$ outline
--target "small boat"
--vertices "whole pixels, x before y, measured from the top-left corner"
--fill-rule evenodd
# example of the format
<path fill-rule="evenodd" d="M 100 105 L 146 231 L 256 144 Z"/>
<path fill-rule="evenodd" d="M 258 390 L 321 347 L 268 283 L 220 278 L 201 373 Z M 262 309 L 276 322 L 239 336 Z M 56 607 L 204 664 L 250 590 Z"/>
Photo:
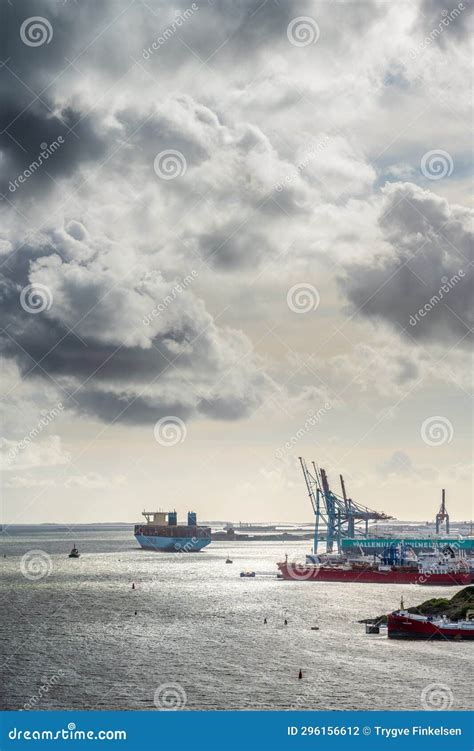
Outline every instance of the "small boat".
<path fill-rule="evenodd" d="M 316 631 L 320 630 L 319 629 L 319 627 L 317 626 L 311 626 L 311 630 Z"/>
<path fill-rule="evenodd" d="M 233 562 L 228 556 L 225 562 L 227 564 L 232 564 Z"/>
<path fill-rule="evenodd" d="M 250 571 L 242 572 L 240 572 L 240 577 L 245 577 L 254 578 L 256 574 L 255 573 L 254 571 L 250 572 Z"/>
<path fill-rule="evenodd" d="M 74 545 L 68 557 L 71 558 L 79 558 L 80 556 L 80 554 L 76 546 Z"/>
<path fill-rule="evenodd" d="M 371 635 L 380 634 L 380 628 L 379 624 L 371 623 L 367 623 L 365 629 L 366 634 Z"/>

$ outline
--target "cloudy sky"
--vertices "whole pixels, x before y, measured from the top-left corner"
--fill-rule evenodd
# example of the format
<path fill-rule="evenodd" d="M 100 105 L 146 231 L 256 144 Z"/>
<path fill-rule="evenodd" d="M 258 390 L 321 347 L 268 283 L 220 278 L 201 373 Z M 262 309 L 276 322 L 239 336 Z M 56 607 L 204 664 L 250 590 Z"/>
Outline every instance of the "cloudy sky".
<path fill-rule="evenodd" d="M 195 509 L 201 519 L 300 520 L 312 518 L 298 463 L 299 454 L 326 467 L 334 484 L 342 471 L 353 498 L 401 518 L 433 519 L 444 486 L 452 519 L 471 518 L 472 269 L 470 232 L 471 3 L 436 0 L 314 0 L 201 0 L 193 4 L 158 0 L 24 0 L 3 6 L 1 68 L 0 201 L 3 515 L 6 523 L 137 521 L 143 508 Z"/>

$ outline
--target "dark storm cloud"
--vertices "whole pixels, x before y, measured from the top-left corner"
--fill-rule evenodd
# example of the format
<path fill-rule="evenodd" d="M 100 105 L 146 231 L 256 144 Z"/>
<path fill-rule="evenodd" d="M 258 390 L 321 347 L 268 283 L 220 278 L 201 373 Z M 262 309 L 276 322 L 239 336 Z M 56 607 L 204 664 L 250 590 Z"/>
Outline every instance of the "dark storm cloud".
<path fill-rule="evenodd" d="M 169 394 L 145 394 L 128 389 L 109 391 L 84 387 L 73 394 L 77 410 L 85 414 L 107 422 L 116 421 L 127 424 L 148 424 L 164 416 L 172 415 L 185 420 L 199 416 L 204 416 L 215 420 L 234 421 L 249 415 L 261 405 L 263 393 L 268 389 L 267 378 L 263 375 L 256 377 L 252 388 L 240 395 L 231 392 L 214 397 L 208 396 L 194 400 L 183 392 L 180 397 Z"/>
<path fill-rule="evenodd" d="M 231 18 L 235 26 L 233 31 L 234 43 L 245 44 L 246 49 L 250 49 L 265 45 L 270 45 L 281 38 L 285 39 L 287 26 L 294 17 L 314 15 L 320 5 L 309 0 L 295 0 L 291 2 L 280 2 L 280 0 L 272 0 L 264 3 L 259 0 L 241 0 L 237 2 L 233 0 L 224 0 L 224 2 L 216 2 L 211 11 L 217 14 L 219 24 L 224 25 Z"/>
<path fill-rule="evenodd" d="M 161 416 L 172 414 L 184 419 L 199 413 L 219 419 L 238 419 L 249 413 L 260 404 L 267 385 L 265 376 L 240 376 L 238 362 L 233 374 L 240 397 L 232 392 L 212 395 L 213 379 L 219 380 L 218 366 L 209 352 L 217 343 L 202 335 L 202 330 L 170 331 L 163 336 L 154 336 L 151 348 L 105 345 L 91 336 L 86 341 L 46 318 L 19 311 L 11 318 L 4 317 L 7 331 L 0 336 L 3 356 L 14 359 L 25 377 L 49 381 L 48 376 L 58 383 L 71 398 L 67 406 L 104 421 L 117 421 L 136 424 L 153 422 Z M 210 394 L 203 398 L 199 397 L 200 381 L 208 382 Z M 176 355 L 176 346 L 183 346 L 183 355 Z M 237 363 L 230 362 L 225 365 L 230 369 Z M 12 288 L 8 299 L 13 306 Z M 191 387 L 194 380 L 196 391 Z"/>
<path fill-rule="evenodd" d="M 314 15 L 318 5 L 310 0 L 295 0 L 288 2 L 277 0 L 216 0 L 216 2 L 197 2 L 198 9 L 179 29 L 179 36 L 189 48 L 203 60 L 211 58 L 218 49 L 218 59 L 235 64 L 235 55 L 245 49 L 247 59 L 251 56 L 279 41 L 287 43 L 286 32 L 288 24 L 296 16 Z M 156 55 L 153 50 L 149 59 L 160 65 L 174 65 L 189 61 L 189 50 L 183 45 L 166 44 Z M 149 17 L 148 39 L 150 44 L 156 39 L 167 25 L 167 19 L 171 20 L 168 4 L 154 1 L 148 5 L 158 15 Z M 182 10 L 192 5 L 189 3 L 182 5 Z M 145 50 L 150 46 L 145 42 Z M 211 68 L 215 62 L 210 61 Z"/>
<path fill-rule="evenodd" d="M 451 206 L 443 199 L 410 183 L 397 183 L 386 189 L 387 198 L 380 224 L 392 249 L 391 255 L 346 267 L 344 285 L 346 293 L 360 315 L 383 320 L 395 325 L 415 339 L 455 344 L 468 334 L 474 322 L 472 306 L 472 233 L 469 210 Z M 468 335 L 463 341 L 466 345 L 471 340 Z"/>
<path fill-rule="evenodd" d="M 158 397 L 149 397 L 126 390 L 117 393 L 83 388 L 73 395 L 77 410 L 85 415 L 101 420 L 108 423 L 115 422 L 131 425 L 149 424 L 154 422 L 161 417 L 172 415 L 183 420 L 196 416 L 196 410 L 178 399 Z"/>
<path fill-rule="evenodd" d="M 241 417 L 260 404 L 269 382 L 251 362 L 249 342 L 238 332 L 218 329 L 202 304 L 184 286 L 175 297 L 174 282 L 165 282 L 160 274 L 147 271 L 135 256 L 114 244 L 109 247 L 105 238 L 93 240 L 82 223 L 71 221 L 65 227 L 45 232 L 35 245 L 18 246 L 4 264 L 0 282 L 3 329 L 0 340 L 3 356 L 16 362 L 23 377 L 58 384 L 71 398 L 67 405 L 98 419 L 134 423 L 151 422 L 170 413 L 180 417 L 201 414 L 230 419 Z M 21 296 L 31 286 L 39 302 L 46 302 L 40 311 L 34 309 L 33 298 Z"/>
<path fill-rule="evenodd" d="M 67 328 L 49 320 L 38 321 L 32 320 L 30 314 L 19 311 L 15 323 L 15 327 L 11 327 L 12 340 L 7 335 L 4 339 L 4 354 L 15 357 L 23 372 L 27 371 L 32 375 L 51 374 L 54 378 L 72 376 L 82 381 L 92 378 L 98 382 L 126 383 L 132 379 L 136 384 L 148 381 L 165 370 L 174 355 L 170 349 L 171 339 L 166 342 L 157 340 L 155 344 L 161 348 L 163 355 L 155 347 L 145 350 L 138 347 L 125 347 L 106 345 L 91 338 L 85 342 L 73 333 L 69 333 Z M 24 321 L 24 330 L 19 331 L 18 320 L 22 312 Z"/>
<path fill-rule="evenodd" d="M 16 359 L 23 371 L 38 375 L 49 373 L 54 377 L 73 376 L 82 381 L 93 377 L 98 381 L 109 381 L 116 384 L 149 380 L 163 370 L 173 358 L 173 346 L 185 344 L 199 334 L 199 324 L 183 318 L 179 327 L 174 327 L 161 336 L 151 337 L 156 346 L 140 347 L 120 342 L 124 331 L 119 312 L 114 303 L 109 310 L 98 307 L 116 281 L 110 273 L 99 282 L 92 272 L 82 276 L 79 285 L 66 277 L 67 270 L 76 274 L 92 265 L 96 260 L 93 253 L 87 261 L 68 260 L 71 251 L 57 238 L 34 248 L 27 245 L 12 254 L 3 268 L 2 279 L 2 308 L 6 332 L 2 342 L 4 353 Z M 51 268 L 52 274 L 44 278 L 53 301 L 50 315 L 33 314 L 21 306 L 20 292 L 32 281 L 31 268 L 43 270 Z M 144 329 L 142 316 L 127 312 L 130 331 Z M 130 301 L 138 292 L 132 289 L 127 290 L 124 284 L 117 288 L 117 300 Z M 64 320 L 66 310 L 74 310 L 72 324 L 68 326 Z M 73 224 L 67 234 L 78 234 L 77 226 Z M 71 329 L 71 325 L 82 323 L 77 334 Z M 122 324 L 122 328 L 115 337 L 113 328 Z M 83 329 L 89 317 L 92 323 L 88 329 Z M 187 366 L 190 358 L 184 353 L 183 360 Z M 153 308 L 150 300 L 147 308 Z"/>
<path fill-rule="evenodd" d="M 349 37 L 358 40 L 385 11 L 383 4 L 373 0 L 357 0 L 357 13 L 349 13 L 346 3 L 333 3 L 329 7 L 327 0 L 295 0 L 291 2 L 280 0 L 270 0 L 264 3 L 259 0 L 245 0 L 236 3 L 235 0 L 215 3 L 223 21 L 234 14 L 239 20 L 234 39 L 235 44 L 244 44 L 246 49 L 252 49 L 273 45 L 280 40 L 287 45 L 287 27 L 292 20 L 299 17 L 308 17 L 315 20 L 320 27 L 322 43 L 341 43 Z"/>
<path fill-rule="evenodd" d="M 436 29 L 439 33 L 433 34 L 433 40 L 443 48 L 450 41 L 457 42 L 467 40 L 472 32 L 472 25 L 474 4 L 472 0 L 454 1 L 448 4 L 445 0 L 422 0 L 417 24 L 420 31 L 425 32 L 428 37 Z"/>
<path fill-rule="evenodd" d="M 222 0 L 211 2 L 196 3 L 197 9 L 173 32 L 174 39 L 158 50 L 150 47 L 177 17 L 193 4 L 184 0 L 173 4 L 166 0 L 150 0 L 146 4 L 120 0 L 80 0 L 76 2 L 62 2 L 58 0 L 22 0 L 22 2 L 3 3 L 0 36 L 3 59 L 7 59 L 13 73 L 6 75 L 2 85 L 10 90 L 17 86 L 19 98 L 25 107 L 31 97 L 28 86 L 37 94 L 43 89 L 47 89 L 41 98 L 48 98 L 55 87 L 55 79 L 61 84 L 63 78 L 75 72 L 73 65 L 76 60 L 79 72 L 92 67 L 114 80 L 131 67 L 131 57 L 159 68 L 176 68 L 196 60 L 189 48 L 203 60 L 209 58 L 221 45 L 224 57 L 231 59 L 244 45 L 248 56 L 268 47 L 281 38 L 285 44 L 287 24 L 296 16 L 314 14 L 319 6 L 310 0 L 295 0 L 290 3 L 273 0 Z M 49 42 L 35 47 L 26 45 L 19 36 L 22 23 L 30 17 L 42 17 L 52 26 L 53 34 Z M 95 38 L 100 36 L 99 44 L 94 43 Z M 185 44 L 178 43 L 181 38 Z"/>
<path fill-rule="evenodd" d="M 54 180 L 72 175 L 81 164 L 103 159 L 108 144 L 113 147 L 119 139 L 131 137 L 148 161 L 154 158 L 157 149 L 175 148 L 185 154 L 189 166 L 197 165 L 209 158 L 209 148 L 217 144 L 199 141 L 192 129 L 187 131 L 166 116 L 158 115 L 142 126 L 133 108 L 117 113 L 118 132 L 110 132 L 110 126 L 104 128 L 104 118 L 96 112 L 86 114 L 77 109 L 77 98 L 71 106 L 66 102 L 70 94 L 69 81 L 87 81 L 87 73 L 100 74 L 104 81 L 111 77 L 113 83 L 132 66 L 131 58 L 140 57 L 139 49 L 134 50 L 155 29 L 157 35 L 176 12 L 163 0 L 150 1 L 149 8 L 114 2 L 95 3 L 91 0 L 63 5 L 53 0 L 29 1 L 7 7 L 2 28 L 5 38 L 4 53 L 7 60 L 0 88 L 5 103 L 0 131 L 0 149 L 4 167 L 0 181 L 0 190 L 12 199 L 25 198 L 54 185 Z M 170 66 L 176 71 L 176 55 L 183 55 L 183 62 L 196 62 L 189 48 L 205 59 L 222 43 L 223 64 L 234 66 L 235 55 L 245 49 L 245 62 L 279 42 L 285 55 L 299 51 L 288 42 L 286 31 L 291 20 L 298 16 L 318 17 L 326 14 L 326 27 L 322 43 L 332 44 L 341 37 L 336 24 L 339 9 L 327 15 L 327 4 L 303 0 L 292 3 L 254 0 L 224 0 L 213 4 L 203 4 L 176 30 L 176 39 L 168 41 L 153 57 L 159 68 Z M 20 31 L 23 21 L 32 16 L 44 17 L 54 30 L 50 42 L 32 47 L 22 41 Z M 380 10 L 376 2 L 361 2 L 358 13 L 344 19 L 344 33 L 356 35 L 377 18 Z M 196 104 L 194 112 L 189 111 L 189 120 L 211 117 L 215 120 L 208 123 L 218 137 L 223 126 L 216 112 Z M 284 209 L 300 211 L 299 202 L 287 191 L 277 202 L 267 202 L 264 210 L 276 213 Z M 59 138 L 62 144 L 42 163 L 40 153 L 45 144 L 56 143 Z M 279 106 L 284 109 L 289 104 L 284 96 Z"/>
<path fill-rule="evenodd" d="M 78 3 L 53 0 L 21 0 L 21 2 L 2 3 L 2 20 L 0 34 L 3 60 L 8 60 L 8 69 L 13 70 L 20 80 L 12 74 L 2 76 L 1 87 L 18 88 L 18 93 L 29 99 L 27 86 L 40 87 L 33 90 L 36 95 L 40 94 L 40 89 L 49 90 L 50 85 L 54 84 L 69 67 L 68 62 L 74 60 L 83 50 L 88 43 L 100 29 L 100 25 L 108 16 L 113 3 L 106 1 L 98 3 L 93 0 L 82 0 Z M 29 46 L 21 37 L 21 26 L 26 20 L 35 17 L 39 17 L 46 20 L 52 28 L 52 37 L 49 32 L 43 44 Z M 39 39 L 23 31 L 23 37 L 36 43 Z"/>
<path fill-rule="evenodd" d="M 3 107 L 0 140 L 0 150 L 3 162 L 3 168 L 0 177 L 0 191 L 11 197 L 25 197 L 45 188 L 54 187 L 54 181 L 72 174 L 81 163 L 100 159 L 105 153 L 107 141 L 104 135 L 99 135 L 98 125 L 89 117 L 82 118 L 80 113 L 69 108 L 64 109 L 59 116 L 51 114 L 49 110 L 41 104 L 35 104 L 19 114 L 17 102 L 11 101 Z"/>
<path fill-rule="evenodd" d="M 70 67 L 68 60 L 73 60 L 85 44 L 83 16 L 75 4 L 63 5 L 56 2 L 27 2 L 3 4 L 1 31 L 3 64 L 0 79 L 0 95 L 2 102 L 0 121 L 0 155 L 2 162 L 0 181 L 0 192 L 7 193 L 10 200 L 26 197 L 53 185 L 53 180 L 72 174 L 80 162 L 101 159 L 106 147 L 105 130 L 99 135 L 99 125 L 93 117 L 56 100 L 56 89 Z M 45 32 L 49 42 L 31 46 L 22 39 L 21 32 L 22 24 L 32 17 L 40 17 L 50 24 L 53 33 Z M 104 14 L 94 9 L 94 4 L 87 3 L 88 20 L 92 23 Z M 25 31 L 22 37 L 30 39 Z"/>
<path fill-rule="evenodd" d="M 300 64 L 312 56 L 319 57 L 321 48 L 344 53 L 349 45 L 358 45 L 361 39 L 385 12 L 384 3 L 373 0 L 357 0 L 357 13 L 349 13 L 346 4 L 327 0 L 209 0 L 195 4 L 199 7 L 173 34 L 183 42 L 174 44 L 171 39 L 154 51 L 152 45 L 172 23 L 173 15 L 166 0 L 151 0 L 146 6 L 155 12 L 149 14 L 146 28 L 142 29 L 143 49 L 138 53 L 146 65 L 156 72 L 163 72 L 167 69 L 175 70 L 190 63 L 190 53 L 206 63 L 210 70 L 219 73 L 223 66 L 233 73 L 241 68 L 243 80 L 247 68 L 254 65 L 256 74 L 261 60 L 269 51 Z M 315 21 L 321 33 L 317 44 L 306 47 L 303 51 L 289 42 L 287 32 L 290 23 L 297 18 L 309 18 L 311 26 Z M 266 106 L 281 110 L 299 100 L 300 95 L 297 91 L 283 92 L 280 102 Z M 185 2 L 178 7 L 181 12 L 193 5 Z"/>

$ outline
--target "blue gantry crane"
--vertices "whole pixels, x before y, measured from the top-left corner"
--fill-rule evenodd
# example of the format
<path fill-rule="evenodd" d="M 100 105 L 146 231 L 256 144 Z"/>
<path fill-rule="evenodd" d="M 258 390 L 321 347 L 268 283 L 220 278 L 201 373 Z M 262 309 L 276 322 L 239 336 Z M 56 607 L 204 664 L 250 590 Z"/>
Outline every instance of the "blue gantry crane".
<path fill-rule="evenodd" d="M 347 496 L 343 477 L 340 474 L 342 496 L 335 493 L 330 489 L 326 471 L 317 467 L 316 463 L 312 461 L 312 472 L 308 468 L 306 462 L 303 458 L 299 457 L 308 492 L 315 516 L 313 553 L 317 554 L 318 550 L 319 534 L 320 527 L 326 527 L 326 552 L 333 552 L 335 544 L 340 553 L 342 538 L 354 538 L 361 527 L 367 537 L 369 529 L 369 521 L 376 521 L 393 518 L 385 514 L 372 510 L 355 502 Z"/>

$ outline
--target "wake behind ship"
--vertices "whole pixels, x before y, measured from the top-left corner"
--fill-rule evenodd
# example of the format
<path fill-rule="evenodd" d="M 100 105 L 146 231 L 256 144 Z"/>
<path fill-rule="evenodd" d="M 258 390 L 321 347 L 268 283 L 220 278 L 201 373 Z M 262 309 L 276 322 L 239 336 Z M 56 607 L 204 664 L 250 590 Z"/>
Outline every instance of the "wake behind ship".
<path fill-rule="evenodd" d="M 168 512 L 151 512 L 143 511 L 142 515 L 146 518 L 146 524 L 139 524 L 135 525 L 134 535 L 141 547 L 146 549 L 167 552 L 198 552 L 211 543 L 211 528 L 197 525 L 196 512 L 188 512 L 187 519 L 187 525 L 178 524 L 176 511 Z"/>

